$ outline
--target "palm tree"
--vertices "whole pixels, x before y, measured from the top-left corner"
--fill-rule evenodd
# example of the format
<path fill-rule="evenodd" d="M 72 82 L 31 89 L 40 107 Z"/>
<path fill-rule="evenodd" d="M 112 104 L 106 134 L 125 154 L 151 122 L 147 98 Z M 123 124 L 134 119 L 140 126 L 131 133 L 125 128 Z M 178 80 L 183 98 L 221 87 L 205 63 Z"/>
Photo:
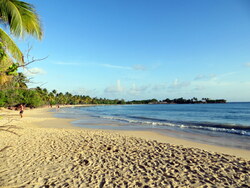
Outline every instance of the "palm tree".
<path fill-rule="evenodd" d="M 31 4 L 18 0 L 0 0 L 0 19 L 1 23 L 9 29 L 12 35 L 17 36 L 15 37 L 23 38 L 27 35 L 31 35 L 36 38 L 41 39 L 43 34 L 40 21 L 36 12 L 34 8 Z M 0 28 L 0 85 L 1 85 L 9 80 L 6 74 L 6 70 L 12 65 L 16 63 L 18 65 L 23 65 L 24 63 L 23 55 L 22 53 L 15 43 L 11 38 L 4 30 Z"/>
<path fill-rule="evenodd" d="M 52 91 L 53 95 L 56 96 L 57 92 L 55 89 L 53 90 Z"/>
<path fill-rule="evenodd" d="M 23 73 L 19 73 L 17 74 L 19 75 L 15 76 L 14 77 L 11 82 L 12 82 L 12 84 L 16 87 L 24 89 L 28 88 L 27 84 L 29 81 L 29 80 Z"/>

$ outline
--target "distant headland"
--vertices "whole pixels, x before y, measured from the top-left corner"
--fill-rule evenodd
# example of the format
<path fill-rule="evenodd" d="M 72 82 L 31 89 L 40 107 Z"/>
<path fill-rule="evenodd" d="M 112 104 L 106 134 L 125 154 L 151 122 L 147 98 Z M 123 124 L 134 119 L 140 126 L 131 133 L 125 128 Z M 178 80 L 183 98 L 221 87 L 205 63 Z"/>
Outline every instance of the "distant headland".
<path fill-rule="evenodd" d="M 224 99 L 215 99 L 203 98 L 200 100 L 199 100 L 195 97 L 191 98 L 193 99 L 188 99 L 180 98 L 172 99 L 167 98 L 163 100 L 159 101 L 157 99 L 143 100 L 138 100 L 128 101 L 127 104 L 198 104 L 215 103 L 226 103 L 226 100 Z"/>

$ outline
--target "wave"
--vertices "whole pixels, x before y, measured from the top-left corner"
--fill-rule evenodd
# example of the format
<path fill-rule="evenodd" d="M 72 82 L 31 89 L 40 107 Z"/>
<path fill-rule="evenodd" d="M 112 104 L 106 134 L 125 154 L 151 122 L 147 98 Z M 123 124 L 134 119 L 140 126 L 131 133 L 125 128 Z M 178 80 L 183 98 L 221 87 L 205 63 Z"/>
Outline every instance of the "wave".
<path fill-rule="evenodd" d="M 202 130 L 207 131 L 211 131 L 228 133 L 241 135 L 250 136 L 250 126 L 239 125 L 235 124 L 225 124 L 206 122 L 194 122 L 174 121 L 169 121 L 161 119 L 133 116 L 128 116 L 128 118 L 113 116 L 98 116 L 101 118 L 118 121 L 129 123 L 131 125 L 137 125 L 144 126 L 152 128 L 163 128 L 167 126 L 168 127 L 175 127 L 184 129 L 187 128 Z"/>

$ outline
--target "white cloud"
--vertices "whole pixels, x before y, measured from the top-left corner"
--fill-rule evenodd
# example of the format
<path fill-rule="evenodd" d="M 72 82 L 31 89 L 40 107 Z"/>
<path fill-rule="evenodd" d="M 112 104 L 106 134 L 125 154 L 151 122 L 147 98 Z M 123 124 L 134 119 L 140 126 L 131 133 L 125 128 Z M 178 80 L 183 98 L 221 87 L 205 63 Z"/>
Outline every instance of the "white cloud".
<path fill-rule="evenodd" d="M 115 97 L 117 98 L 122 97 L 134 99 L 135 96 L 138 97 L 142 98 L 147 94 L 151 92 L 152 91 L 148 89 L 152 88 L 148 85 L 142 85 L 138 86 L 134 83 L 129 87 L 130 86 L 125 87 L 122 85 L 120 80 L 117 80 L 116 84 L 114 85 L 109 86 L 104 89 L 104 93 L 111 97 Z"/>
<path fill-rule="evenodd" d="M 46 71 L 40 68 L 35 67 L 35 68 L 28 69 L 24 70 L 24 74 L 27 76 L 29 76 L 42 75 L 46 74 Z"/>
<path fill-rule="evenodd" d="M 132 84 L 132 86 L 128 91 L 129 94 L 135 95 L 139 95 L 144 94 L 149 87 L 147 86 L 143 86 L 137 87 L 136 84 Z"/>
<path fill-rule="evenodd" d="M 80 63 L 70 62 L 56 62 L 53 64 L 62 65 L 82 65 Z"/>
<path fill-rule="evenodd" d="M 137 70 L 142 71 L 146 70 L 146 67 L 142 65 L 136 64 L 138 65 L 134 65 L 130 67 L 131 66 L 122 66 L 118 65 L 106 64 L 95 64 L 101 66 L 108 68 L 117 69 L 132 70 Z"/>
<path fill-rule="evenodd" d="M 95 63 L 91 62 L 93 63 L 88 62 L 90 63 L 82 62 L 83 63 L 75 62 L 68 62 L 58 61 L 60 62 L 55 62 L 52 64 L 60 65 L 64 65 L 68 66 L 66 65 L 73 66 L 83 66 L 90 65 L 99 66 L 112 69 L 116 69 L 131 70 L 138 70 L 142 71 L 146 70 L 146 67 L 142 65 L 140 65 L 126 66 L 115 65 L 106 63 Z"/>
<path fill-rule="evenodd" d="M 190 85 L 190 82 L 186 81 L 179 81 L 178 79 L 174 79 L 176 80 L 168 87 L 171 89 L 180 89 L 186 87 Z"/>
<path fill-rule="evenodd" d="M 107 88 L 103 91 L 106 93 L 120 93 L 124 91 L 124 89 L 121 84 L 120 80 L 117 80 L 117 81 L 116 85 L 114 85 L 106 87 Z"/>
<path fill-rule="evenodd" d="M 109 64 L 98 64 L 104 67 L 118 69 L 124 69 L 131 70 L 131 67 L 121 66 Z"/>
<path fill-rule="evenodd" d="M 194 79 L 195 80 L 209 80 L 217 78 L 216 77 L 216 75 L 214 74 L 207 75 L 199 74 L 201 75 L 197 75 Z"/>
<path fill-rule="evenodd" d="M 116 84 L 111 85 L 104 90 L 104 94 L 101 90 L 102 95 L 108 98 L 123 98 L 127 100 L 145 99 L 152 98 L 162 99 L 167 97 L 168 98 L 176 98 L 181 97 L 188 98 L 195 97 L 200 98 L 205 97 L 217 99 L 218 98 L 222 98 L 226 99 L 230 101 L 249 101 L 250 89 L 250 82 L 224 81 L 219 81 L 215 79 L 210 80 L 188 81 L 184 81 L 176 79 L 170 85 L 165 82 L 159 83 L 154 83 L 142 85 L 136 82 L 132 84 L 127 83 L 124 86 L 121 81 L 117 80 Z M 93 94 L 89 95 L 93 97 Z"/>

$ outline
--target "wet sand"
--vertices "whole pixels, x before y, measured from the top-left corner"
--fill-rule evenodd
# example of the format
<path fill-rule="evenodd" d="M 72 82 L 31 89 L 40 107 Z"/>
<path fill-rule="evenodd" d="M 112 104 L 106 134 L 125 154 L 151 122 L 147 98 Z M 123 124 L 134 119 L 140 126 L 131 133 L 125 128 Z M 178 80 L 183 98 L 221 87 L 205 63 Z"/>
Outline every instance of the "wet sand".
<path fill-rule="evenodd" d="M 3 187 L 186 187 L 250 187 L 250 162 L 249 160 L 250 152 L 246 150 L 240 150 L 206 145 L 164 136 L 156 133 L 137 131 L 104 131 L 76 128 L 71 125 L 69 119 L 61 119 L 55 118 L 45 109 L 37 109 L 24 112 L 24 118 L 21 119 L 16 112 L 5 110 L 1 110 L 0 126 L 6 126 L 1 128 L 0 135 L 0 186 Z"/>

